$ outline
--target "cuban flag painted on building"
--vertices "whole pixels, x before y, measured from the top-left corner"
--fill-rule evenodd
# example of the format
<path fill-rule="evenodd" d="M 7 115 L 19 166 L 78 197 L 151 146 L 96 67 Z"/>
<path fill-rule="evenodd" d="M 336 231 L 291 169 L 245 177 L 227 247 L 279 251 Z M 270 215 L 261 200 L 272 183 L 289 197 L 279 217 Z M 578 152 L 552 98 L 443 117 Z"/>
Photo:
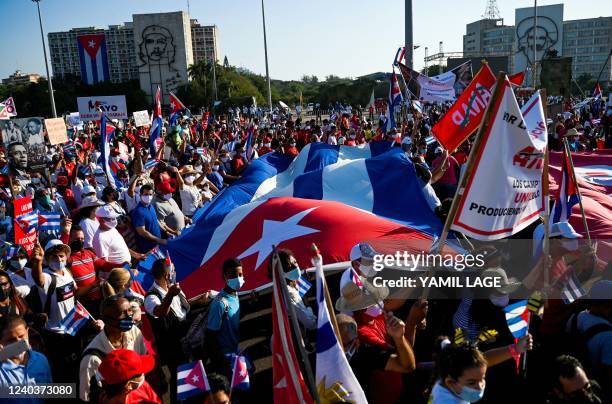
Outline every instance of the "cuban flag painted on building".
<path fill-rule="evenodd" d="M 169 241 L 168 246 L 177 270 L 177 277 L 188 296 L 201 293 L 200 287 L 205 284 L 212 288 L 223 287 L 223 280 L 216 271 L 227 257 L 241 258 L 247 282 L 243 290 L 251 290 L 269 285 L 266 268 L 271 255 L 271 245 L 291 249 L 304 268 L 310 263 L 310 246 L 313 242 L 320 247 L 326 262 L 337 263 L 348 261 L 351 248 L 358 242 L 379 239 L 400 239 L 409 250 L 419 244 L 416 252 L 429 251 L 434 235 L 440 235 L 442 225 L 425 198 L 422 184 L 417 177 L 413 163 L 399 147 L 391 147 L 391 142 L 374 142 L 363 147 L 335 146 L 318 142 L 307 145 L 295 159 L 279 153 L 269 153 L 253 161 L 240 178 L 194 215 L 193 225 L 183 230 L 181 235 Z"/>
<path fill-rule="evenodd" d="M 389 96 L 387 102 L 386 119 L 382 129 L 385 134 L 387 132 L 396 126 L 395 113 L 395 107 L 401 105 L 403 101 L 403 96 L 402 96 L 398 80 L 394 68 L 391 77 L 390 81 L 390 85 Z"/>
<path fill-rule="evenodd" d="M 335 333 L 332 326 L 330 316 L 325 299 L 325 278 L 322 266 L 320 264 L 316 266 L 316 283 L 318 307 L 316 345 L 317 350 L 316 355 L 316 384 L 320 393 L 336 386 L 342 390 L 337 392 L 348 402 L 361 403 L 368 403 L 364 392 L 356 378 L 348 361 L 342 346 Z"/>
<path fill-rule="evenodd" d="M 529 328 L 529 311 L 527 307 L 528 300 L 521 300 L 504 308 L 506 320 L 510 331 L 516 339 L 527 335 Z"/>
<path fill-rule="evenodd" d="M 561 183 L 559 189 L 558 196 L 554 203 L 551 223 L 554 223 L 568 221 L 572 213 L 573 206 L 579 203 L 579 197 L 576 185 L 576 179 L 569 163 L 569 157 L 564 150 L 561 171 Z"/>
<path fill-rule="evenodd" d="M 77 39 L 80 62 L 81 74 L 81 81 L 89 85 L 92 85 L 104 81 L 110 80 L 107 56 L 107 49 L 106 45 L 105 34 L 101 33 L 99 34 L 91 34 L 78 36 Z"/>

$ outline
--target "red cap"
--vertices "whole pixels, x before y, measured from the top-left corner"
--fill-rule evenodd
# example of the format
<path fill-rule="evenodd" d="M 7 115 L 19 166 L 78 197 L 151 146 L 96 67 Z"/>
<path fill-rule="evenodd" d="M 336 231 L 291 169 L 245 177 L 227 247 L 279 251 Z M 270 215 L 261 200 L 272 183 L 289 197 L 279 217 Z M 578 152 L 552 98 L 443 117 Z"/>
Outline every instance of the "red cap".
<path fill-rule="evenodd" d="M 68 186 L 68 180 L 67 176 L 58 176 L 56 182 L 57 180 L 57 186 Z"/>
<path fill-rule="evenodd" d="M 157 193 L 158 191 L 161 195 L 162 194 L 174 193 L 176 189 L 172 185 L 169 181 L 163 181 L 159 183 L 158 183 L 156 187 Z"/>
<path fill-rule="evenodd" d="M 150 372 L 155 366 L 155 358 L 151 355 L 139 355 L 136 351 L 125 349 L 117 349 L 107 354 L 102 361 L 98 369 L 98 371 L 106 384 L 112 385 L 124 383 L 136 376 Z"/>

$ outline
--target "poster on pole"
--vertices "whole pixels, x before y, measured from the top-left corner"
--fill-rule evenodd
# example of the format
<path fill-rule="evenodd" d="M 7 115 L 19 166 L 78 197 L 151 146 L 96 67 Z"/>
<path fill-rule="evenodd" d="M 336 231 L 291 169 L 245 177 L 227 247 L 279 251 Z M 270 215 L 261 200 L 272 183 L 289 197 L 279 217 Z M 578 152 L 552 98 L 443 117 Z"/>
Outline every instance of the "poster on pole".
<path fill-rule="evenodd" d="M 511 87 L 510 82 L 506 79 L 503 95 L 493 107 L 491 123 L 483 134 L 482 145 L 475 161 L 474 168 L 459 202 L 459 206 L 451 228 L 476 239 L 488 241 L 501 239 L 517 233 L 538 219 L 540 213 L 544 210 L 542 186 L 541 182 L 547 138 L 547 131 L 539 91 L 527 102 L 521 112 Z"/>
<path fill-rule="evenodd" d="M 30 256 L 34 248 L 37 236 L 37 229 L 38 215 L 33 212 L 32 199 L 28 196 L 14 200 L 14 210 L 15 214 L 14 225 L 14 229 L 15 243 L 22 246 Z"/>
<path fill-rule="evenodd" d="M 85 121 L 100 120 L 101 116 L 101 111 L 106 113 L 107 117 L 110 119 L 117 119 L 119 120 L 128 119 L 125 95 L 116 95 L 112 96 L 102 96 L 80 97 L 77 98 L 78 111 L 80 115 L 80 120 Z"/>
<path fill-rule="evenodd" d="M 133 112 L 133 116 L 135 124 L 135 126 L 139 127 L 148 125 L 150 124 L 150 120 L 149 115 L 147 110 L 143 110 L 141 111 L 137 111 Z"/>
<path fill-rule="evenodd" d="M 50 119 L 45 119 L 44 121 L 50 145 L 54 145 L 64 143 L 68 141 L 65 122 L 62 118 L 52 118 Z"/>
<path fill-rule="evenodd" d="M 22 143 L 27 152 L 28 167 L 35 169 L 45 166 L 46 158 L 45 142 L 43 128 L 43 118 L 39 117 L 32 117 L 30 118 L 25 118 L 5 120 L 0 120 L 0 132 L 5 149 L 10 143 L 17 142 Z"/>
<path fill-rule="evenodd" d="M 83 130 L 83 122 L 80 118 L 80 116 L 79 112 L 71 112 L 70 114 L 66 116 L 66 120 L 69 127 L 74 128 L 78 130 Z"/>

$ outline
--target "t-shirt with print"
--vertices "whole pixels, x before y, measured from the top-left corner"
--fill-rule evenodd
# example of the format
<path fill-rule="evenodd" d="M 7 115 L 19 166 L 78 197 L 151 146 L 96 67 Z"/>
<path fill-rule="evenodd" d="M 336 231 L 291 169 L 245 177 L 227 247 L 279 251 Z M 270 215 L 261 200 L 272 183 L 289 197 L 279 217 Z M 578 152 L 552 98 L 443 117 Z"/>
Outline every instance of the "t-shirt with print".
<path fill-rule="evenodd" d="M 207 329 L 214 331 L 218 331 L 218 343 L 223 353 L 225 354 L 238 352 L 239 333 L 240 305 L 238 296 L 234 294 L 229 294 L 223 289 L 215 298 L 210 305 L 207 323 Z M 227 305 L 227 313 L 226 307 L 220 298 L 224 299 Z"/>
<path fill-rule="evenodd" d="M 57 333 L 66 333 L 60 324 L 61 320 L 74 308 L 75 304 L 76 283 L 70 273 L 65 269 L 58 273 L 53 272 L 49 269 L 45 268 L 43 274 L 44 280 L 44 284 L 43 288 L 38 287 L 40 298 L 44 308 L 48 293 L 53 295 L 51 295 L 50 309 L 48 315 L 48 320 L 45 327 L 48 330 Z M 50 291 L 49 288 L 51 285 L 52 277 L 56 278 L 55 290 Z"/>

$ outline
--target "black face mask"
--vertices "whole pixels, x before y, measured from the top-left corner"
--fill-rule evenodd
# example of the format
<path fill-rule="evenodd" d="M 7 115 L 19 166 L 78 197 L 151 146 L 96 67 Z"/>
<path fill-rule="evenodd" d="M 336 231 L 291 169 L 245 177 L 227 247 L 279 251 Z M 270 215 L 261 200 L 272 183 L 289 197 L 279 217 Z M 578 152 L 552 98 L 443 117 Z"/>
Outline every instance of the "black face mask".
<path fill-rule="evenodd" d="M 72 251 L 79 251 L 83 249 L 84 245 L 84 241 L 79 240 L 75 240 L 70 243 L 70 247 Z"/>
<path fill-rule="evenodd" d="M 6 289 L 2 287 L 0 287 L 0 301 L 3 301 L 9 297 L 9 289 Z"/>

